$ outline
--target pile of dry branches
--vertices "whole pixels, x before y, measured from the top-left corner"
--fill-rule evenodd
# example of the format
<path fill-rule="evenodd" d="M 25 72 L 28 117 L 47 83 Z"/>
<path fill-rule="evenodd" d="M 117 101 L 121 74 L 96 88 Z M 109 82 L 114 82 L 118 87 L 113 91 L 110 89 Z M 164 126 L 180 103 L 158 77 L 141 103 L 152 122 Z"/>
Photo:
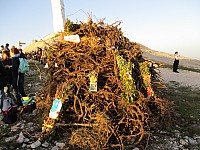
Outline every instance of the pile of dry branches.
<path fill-rule="evenodd" d="M 120 21 L 110 25 L 105 25 L 102 22 L 98 23 L 81 23 L 72 33 L 65 32 L 61 35 L 79 35 L 80 39 L 79 43 L 70 42 L 62 40 L 55 40 L 48 50 L 48 79 L 45 84 L 43 92 L 45 99 L 38 98 L 38 107 L 44 112 L 44 116 L 48 116 L 49 111 L 54 97 L 62 100 L 63 105 L 59 117 L 55 122 L 54 126 L 66 126 L 71 129 L 71 136 L 69 144 L 81 148 L 100 149 L 112 146 L 119 146 L 122 150 L 125 145 L 131 144 L 133 145 L 139 143 L 151 128 L 155 126 L 162 118 L 169 114 L 168 108 L 171 104 L 167 101 L 157 97 L 152 88 L 152 77 L 148 65 L 144 62 L 140 48 L 137 44 L 124 37 L 120 27 L 119 29 Z M 91 81 L 93 77 L 96 79 L 97 87 L 97 91 L 91 91 Z"/>

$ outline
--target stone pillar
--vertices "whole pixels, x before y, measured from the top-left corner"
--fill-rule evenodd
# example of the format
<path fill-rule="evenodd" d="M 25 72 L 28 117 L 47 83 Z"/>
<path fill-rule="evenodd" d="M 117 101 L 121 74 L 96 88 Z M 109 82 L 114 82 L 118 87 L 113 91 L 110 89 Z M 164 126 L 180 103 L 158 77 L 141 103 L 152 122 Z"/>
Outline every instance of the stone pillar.
<path fill-rule="evenodd" d="M 64 0 L 51 0 L 52 7 L 53 19 L 53 24 L 55 34 L 56 32 L 60 32 L 64 31 L 65 15 L 64 4 Z"/>

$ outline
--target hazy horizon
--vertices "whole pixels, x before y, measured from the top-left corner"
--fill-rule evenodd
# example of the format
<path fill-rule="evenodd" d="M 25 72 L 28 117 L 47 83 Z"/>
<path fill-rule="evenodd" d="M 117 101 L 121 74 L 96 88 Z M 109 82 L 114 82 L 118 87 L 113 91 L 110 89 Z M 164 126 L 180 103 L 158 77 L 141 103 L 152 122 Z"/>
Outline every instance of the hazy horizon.
<path fill-rule="evenodd" d="M 95 23 L 103 18 L 106 24 L 111 24 L 117 21 L 121 21 L 122 23 L 120 27 L 124 33 L 124 35 L 132 41 L 140 43 L 154 50 L 171 54 L 174 54 L 175 51 L 179 51 L 180 55 L 182 56 L 200 60 L 200 41 L 199 43 L 200 35 L 200 0 L 169 0 L 165 1 L 157 0 L 140 0 L 142 1 L 134 0 L 129 0 L 123 1 L 119 0 L 113 1 L 108 1 L 104 0 L 98 1 L 89 0 L 86 2 L 79 0 L 64 0 L 65 10 L 65 17 L 76 23 L 80 21 L 84 23 L 87 17 L 92 17 Z M 53 20 L 51 2 L 50 0 L 39 0 L 29 1 L 19 0 L 15 1 L 7 0 L 1 0 L 0 3 L 1 4 L 0 15 L 1 20 L 0 25 L 0 45 L 4 45 L 9 42 L 11 47 L 13 45 L 17 46 L 19 40 L 28 44 L 21 48 L 23 48 L 29 44 L 33 39 L 38 40 L 53 32 Z"/>

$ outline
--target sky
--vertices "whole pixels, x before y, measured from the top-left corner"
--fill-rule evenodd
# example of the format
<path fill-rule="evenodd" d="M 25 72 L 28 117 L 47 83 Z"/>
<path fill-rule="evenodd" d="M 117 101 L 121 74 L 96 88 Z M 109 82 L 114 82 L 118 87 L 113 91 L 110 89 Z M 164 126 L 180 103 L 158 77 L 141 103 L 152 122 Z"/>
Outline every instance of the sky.
<path fill-rule="evenodd" d="M 97 0 L 64 0 L 65 10 L 65 17 L 76 23 L 85 22 L 87 17 L 92 17 L 95 23 L 96 22 L 105 18 L 104 22 L 107 24 L 111 24 L 117 21 L 123 22 L 120 26 L 124 32 L 124 36 L 128 37 L 131 41 L 140 43 L 154 50 L 165 52 L 172 54 L 177 51 L 183 56 L 193 58 L 200 59 L 200 0 Z M 53 32 L 53 17 L 52 13 L 51 0 L 0 0 L 1 9 L 0 10 L 0 45 L 8 44 L 18 46 L 18 41 L 27 42 L 22 48 L 27 46 L 33 40 L 40 40 L 45 36 Z"/>

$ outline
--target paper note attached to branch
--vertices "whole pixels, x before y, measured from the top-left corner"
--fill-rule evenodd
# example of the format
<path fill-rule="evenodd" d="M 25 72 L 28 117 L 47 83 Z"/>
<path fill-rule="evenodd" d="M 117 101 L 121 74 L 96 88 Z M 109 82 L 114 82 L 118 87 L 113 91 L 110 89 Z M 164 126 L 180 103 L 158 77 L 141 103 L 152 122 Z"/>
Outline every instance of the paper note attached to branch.
<path fill-rule="evenodd" d="M 80 42 L 80 38 L 79 35 L 71 35 L 67 36 L 64 36 L 64 40 L 66 41 L 78 43 Z"/>

